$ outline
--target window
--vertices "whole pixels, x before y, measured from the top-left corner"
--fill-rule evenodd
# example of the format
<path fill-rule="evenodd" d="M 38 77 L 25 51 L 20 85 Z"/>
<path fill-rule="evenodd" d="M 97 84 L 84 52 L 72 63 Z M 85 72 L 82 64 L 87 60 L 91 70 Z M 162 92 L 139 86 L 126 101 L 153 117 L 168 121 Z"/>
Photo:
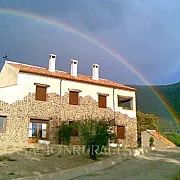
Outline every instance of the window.
<path fill-rule="evenodd" d="M 132 99 L 134 98 L 130 97 L 122 96 L 118 96 L 118 107 L 122 107 L 122 109 L 131 110 L 133 110 L 133 106 L 132 101 L 133 103 Z"/>
<path fill-rule="evenodd" d="M 78 129 L 74 127 L 73 126 L 73 131 L 72 136 L 78 136 Z M 73 125 L 74 123 L 74 121 L 69 121 L 69 125 Z"/>
<path fill-rule="evenodd" d="M 78 100 L 79 102 L 79 92 L 71 91 L 69 93 L 69 104 L 72 105 L 78 105 L 79 104 Z"/>
<path fill-rule="evenodd" d="M 41 84 L 37 83 L 33 83 L 36 85 L 36 91 L 35 100 L 42 101 L 46 101 L 47 89 L 48 86 L 49 88 L 49 85 Z"/>
<path fill-rule="evenodd" d="M 98 95 L 98 107 L 101 108 L 106 108 L 106 96 L 104 95 Z"/>
<path fill-rule="evenodd" d="M 120 139 L 125 139 L 125 126 L 117 126 L 117 138 Z"/>
<path fill-rule="evenodd" d="M 39 138 L 40 139 L 47 139 L 47 133 L 48 135 L 47 129 L 49 121 L 47 120 L 40 120 L 32 119 L 30 120 L 29 129 L 29 138 L 30 138 L 29 142 L 37 142 Z"/>
<path fill-rule="evenodd" d="M 0 132 L 4 132 L 5 130 L 6 123 L 7 117 L 8 116 L 0 116 Z"/>

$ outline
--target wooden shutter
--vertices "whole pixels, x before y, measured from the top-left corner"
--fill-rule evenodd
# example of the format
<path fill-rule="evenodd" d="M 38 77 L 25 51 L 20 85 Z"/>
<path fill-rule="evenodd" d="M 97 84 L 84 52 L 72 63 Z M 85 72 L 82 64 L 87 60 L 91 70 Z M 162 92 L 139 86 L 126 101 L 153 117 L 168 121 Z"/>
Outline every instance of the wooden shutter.
<path fill-rule="evenodd" d="M 70 91 L 69 96 L 69 104 L 74 105 L 78 105 L 78 92 L 76 92 Z"/>
<path fill-rule="evenodd" d="M 125 126 L 117 126 L 117 138 L 120 139 L 125 139 Z"/>
<path fill-rule="evenodd" d="M 46 101 L 46 97 L 47 87 L 40 86 L 36 86 L 36 95 L 35 99 L 41 101 Z"/>
<path fill-rule="evenodd" d="M 98 95 L 98 104 L 99 108 L 106 108 L 106 96 L 100 95 Z"/>
<path fill-rule="evenodd" d="M 6 124 L 7 116 L 0 116 L 0 132 L 4 132 L 6 127 Z"/>

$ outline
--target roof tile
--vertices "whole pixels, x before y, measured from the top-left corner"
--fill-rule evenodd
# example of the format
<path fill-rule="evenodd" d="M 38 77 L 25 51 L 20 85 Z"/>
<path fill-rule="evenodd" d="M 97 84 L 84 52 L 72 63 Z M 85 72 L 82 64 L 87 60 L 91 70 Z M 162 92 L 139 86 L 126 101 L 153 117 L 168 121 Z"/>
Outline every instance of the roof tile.
<path fill-rule="evenodd" d="M 160 134 L 157 132 L 152 131 L 148 131 L 148 133 L 155 137 L 155 138 L 159 140 L 168 146 L 172 147 L 176 147 L 176 145 L 172 142 L 168 140 L 168 139 L 164 137 Z"/>
<path fill-rule="evenodd" d="M 19 69 L 20 72 L 28 73 L 33 74 L 45 76 L 61 79 L 69 80 L 74 81 L 86 83 L 97 85 L 110 87 L 119 89 L 123 89 L 131 91 L 136 91 L 136 89 L 134 88 L 129 87 L 112 81 L 104 79 L 95 80 L 88 76 L 82 75 L 77 75 L 76 77 L 69 75 L 71 74 L 66 72 L 60 71 L 51 72 L 47 69 L 42 67 L 33 66 L 25 64 L 24 64 L 8 61 L 5 62 L 7 63 L 18 69 Z"/>

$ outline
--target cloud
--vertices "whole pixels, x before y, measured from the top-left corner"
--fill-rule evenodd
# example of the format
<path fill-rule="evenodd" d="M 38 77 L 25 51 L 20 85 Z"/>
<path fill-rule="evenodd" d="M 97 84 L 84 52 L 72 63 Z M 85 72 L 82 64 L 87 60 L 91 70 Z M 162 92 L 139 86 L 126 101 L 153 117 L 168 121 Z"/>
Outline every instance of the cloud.
<path fill-rule="evenodd" d="M 62 1 L 54 0 L 19 0 L 17 1 L 8 0 L 4 1 L 0 1 L 0 6 L 16 9 L 33 13 L 52 18 L 65 23 L 97 39 L 108 46 L 115 51 L 120 54 L 137 70 L 149 81 L 155 83 L 168 82 L 171 77 L 175 77 L 179 70 L 180 48 L 180 38 L 179 34 L 180 28 L 179 13 L 180 5 L 180 1 L 176 0 L 167 1 L 161 0 L 101 0 L 66 0 Z M 128 68 L 123 65 L 105 51 L 83 39 L 73 35 L 59 31 L 55 28 L 30 20 L 21 21 L 13 18 L 9 21 L 9 17 L 1 20 L 1 25 L 6 28 L 0 28 L 0 35 L 3 45 L 0 51 L 2 53 L 7 53 L 14 57 L 18 57 L 17 53 L 24 52 L 24 57 L 28 61 L 34 59 L 34 65 L 37 57 L 40 56 L 38 63 L 43 64 L 43 60 L 50 51 L 54 51 L 58 53 L 58 57 L 62 55 L 62 59 L 68 59 L 74 56 L 82 61 L 82 71 L 87 72 L 86 63 L 90 66 L 93 61 L 97 61 L 101 64 L 102 76 L 116 81 L 120 81 L 130 83 L 139 83 L 139 81 Z M 66 67 L 69 62 L 66 65 L 66 60 L 62 60 L 61 66 Z M 21 31 L 21 36 L 15 36 Z M 19 51 L 17 44 L 21 46 Z M 37 41 L 37 45 L 32 43 Z M 34 51 L 36 54 L 32 55 Z"/>
<path fill-rule="evenodd" d="M 83 0 L 67 0 L 63 1 L 51 0 L 52 1 L 46 0 L 34 0 L 28 1 L 30 0 L 25 0 L 13 1 L 7 0 L 1 5 L 4 7 L 9 7 L 15 9 L 19 9 L 43 15 L 44 16 L 54 17 L 60 21 L 64 21 L 67 19 L 71 19 L 72 24 L 73 23 L 81 23 L 83 24 L 85 28 L 89 29 L 91 31 L 97 31 L 103 29 L 111 29 L 117 26 L 121 18 L 123 10 L 124 2 L 125 1 L 118 1 L 104 0 L 106 1 L 98 0 L 89 0 L 91 1 Z"/>

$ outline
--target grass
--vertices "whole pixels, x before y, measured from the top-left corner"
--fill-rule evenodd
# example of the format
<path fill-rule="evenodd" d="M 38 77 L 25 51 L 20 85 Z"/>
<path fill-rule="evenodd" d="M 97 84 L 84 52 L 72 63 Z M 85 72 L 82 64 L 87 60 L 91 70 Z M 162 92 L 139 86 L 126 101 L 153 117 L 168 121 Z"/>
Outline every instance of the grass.
<path fill-rule="evenodd" d="M 180 170 L 176 177 L 174 177 L 174 180 L 180 180 Z"/>
<path fill-rule="evenodd" d="M 0 161 L 17 161 L 15 159 L 8 157 L 4 156 L 0 156 Z"/>

